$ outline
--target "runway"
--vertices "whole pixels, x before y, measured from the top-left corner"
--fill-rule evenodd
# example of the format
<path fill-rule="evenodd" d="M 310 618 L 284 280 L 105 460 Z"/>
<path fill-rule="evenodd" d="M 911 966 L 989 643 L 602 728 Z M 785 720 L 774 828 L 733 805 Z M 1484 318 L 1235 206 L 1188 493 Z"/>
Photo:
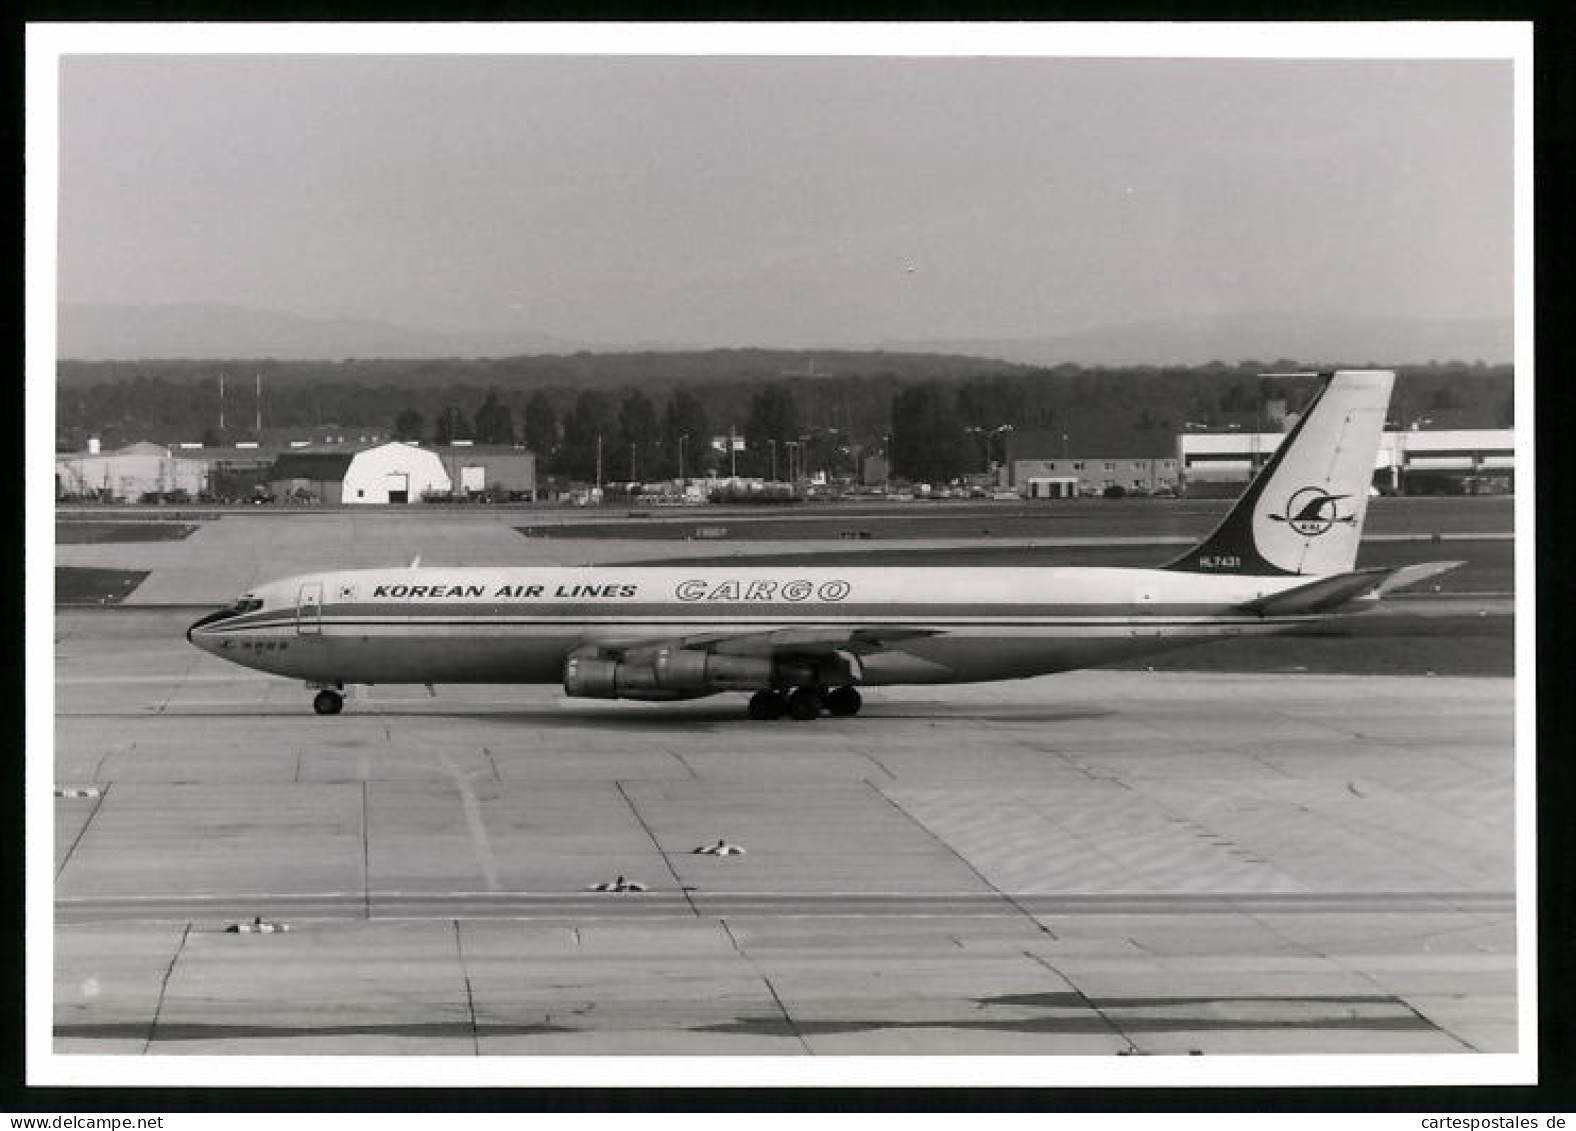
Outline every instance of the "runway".
<path fill-rule="evenodd" d="M 339 718 L 316 717 L 299 685 L 227 666 L 185 645 L 183 612 L 155 609 L 57 614 L 55 673 L 55 1052 L 62 1054 L 816 1055 L 1463 1054 L 1518 1051 L 1512 679 L 1093 671 L 978 687 L 874 689 L 856 719 L 751 724 L 736 695 L 682 704 L 570 702 L 553 687 L 359 688 Z M 289 930 L 228 933 L 257 919 Z M 591 891 L 619 877 L 645 890 Z M 742 854 L 697 853 L 721 840 Z"/>

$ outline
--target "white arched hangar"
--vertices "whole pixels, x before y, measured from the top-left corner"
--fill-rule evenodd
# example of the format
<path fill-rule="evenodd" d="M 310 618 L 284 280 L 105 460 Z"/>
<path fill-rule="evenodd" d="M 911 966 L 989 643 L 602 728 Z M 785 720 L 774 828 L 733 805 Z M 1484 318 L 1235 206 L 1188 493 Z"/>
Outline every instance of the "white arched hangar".
<path fill-rule="evenodd" d="M 270 489 L 277 499 L 325 504 L 372 505 L 418 503 L 428 494 L 447 494 L 452 483 L 437 453 L 404 443 L 390 443 L 356 452 L 340 450 L 300 450 L 279 454 L 269 474 Z"/>
<path fill-rule="evenodd" d="M 356 453 L 345 471 L 340 500 L 345 504 L 400 504 L 421 502 L 426 494 L 447 494 L 452 488 L 451 480 L 438 453 L 408 444 L 393 442 Z"/>

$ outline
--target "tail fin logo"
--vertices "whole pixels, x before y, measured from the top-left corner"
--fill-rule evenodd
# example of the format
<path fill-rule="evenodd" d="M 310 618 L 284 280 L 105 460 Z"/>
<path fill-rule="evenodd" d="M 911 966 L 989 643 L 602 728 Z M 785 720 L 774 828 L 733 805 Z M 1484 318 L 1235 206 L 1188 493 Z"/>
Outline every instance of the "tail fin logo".
<path fill-rule="evenodd" d="M 1315 487 L 1304 487 L 1293 494 L 1288 500 L 1284 514 L 1271 513 L 1268 517 L 1275 521 L 1287 523 L 1296 533 L 1308 537 L 1317 537 L 1327 532 L 1337 523 L 1351 524 L 1355 522 L 1355 513 L 1339 514 L 1339 501 L 1350 497 L 1346 495 L 1333 495 Z"/>

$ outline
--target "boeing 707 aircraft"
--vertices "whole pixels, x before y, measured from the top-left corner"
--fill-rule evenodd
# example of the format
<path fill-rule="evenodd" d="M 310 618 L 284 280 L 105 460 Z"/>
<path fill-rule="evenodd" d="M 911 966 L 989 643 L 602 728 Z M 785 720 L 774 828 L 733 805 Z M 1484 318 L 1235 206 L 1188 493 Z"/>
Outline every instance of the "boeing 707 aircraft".
<path fill-rule="evenodd" d="M 670 701 L 746 691 L 751 719 L 857 714 L 863 686 L 1001 681 L 1091 666 L 1224 637 L 1279 632 L 1373 605 L 1383 593 L 1454 567 L 1455 562 L 1357 570 L 1356 561 L 1383 422 L 1395 374 L 1386 370 L 1343 370 L 1328 375 L 1313 402 L 1217 528 L 1195 548 L 1161 568 L 1013 567 L 800 567 L 398 568 L 315 573 L 261 585 L 188 629 L 191 643 L 228 661 L 307 682 L 319 714 L 338 714 L 347 684 L 560 683 L 569 696 Z"/>

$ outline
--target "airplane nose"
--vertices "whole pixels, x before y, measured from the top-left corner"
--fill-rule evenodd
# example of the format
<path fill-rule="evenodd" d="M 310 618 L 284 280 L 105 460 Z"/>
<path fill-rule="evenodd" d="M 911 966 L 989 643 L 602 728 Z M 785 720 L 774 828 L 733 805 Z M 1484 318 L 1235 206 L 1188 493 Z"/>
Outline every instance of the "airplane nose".
<path fill-rule="evenodd" d="M 233 610 L 227 609 L 222 609 L 201 618 L 190 626 L 186 633 L 186 637 L 190 643 L 201 646 L 202 642 L 194 636 L 199 630 L 234 616 Z"/>

